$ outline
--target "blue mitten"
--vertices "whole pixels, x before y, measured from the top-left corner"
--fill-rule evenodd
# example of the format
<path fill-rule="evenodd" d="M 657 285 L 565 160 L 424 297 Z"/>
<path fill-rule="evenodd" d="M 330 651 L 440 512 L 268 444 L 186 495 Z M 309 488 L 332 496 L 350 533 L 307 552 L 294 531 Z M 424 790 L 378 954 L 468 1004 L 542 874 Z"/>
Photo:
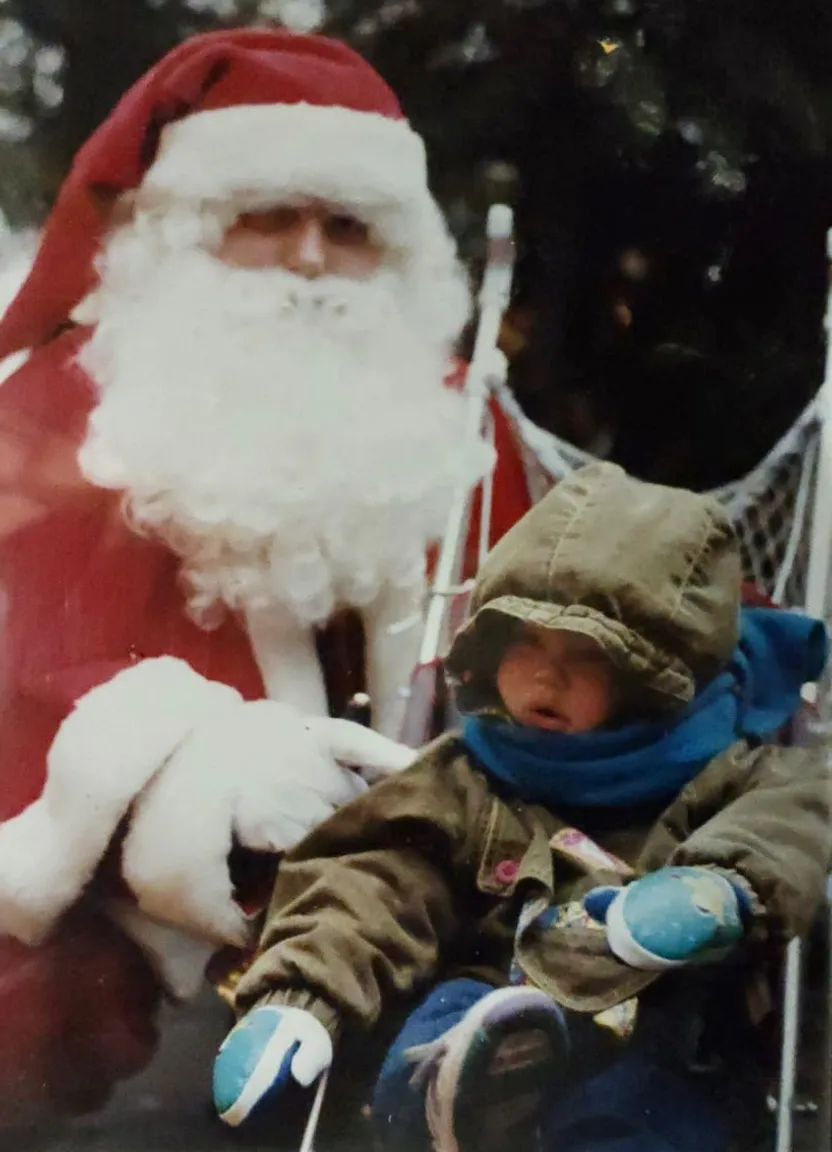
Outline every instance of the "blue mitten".
<path fill-rule="evenodd" d="M 259 1103 L 268 1095 L 274 1099 L 292 1080 L 307 1088 L 332 1063 L 333 1047 L 329 1033 L 316 1017 L 302 1009 L 280 1005 L 257 1006 L 233 1028 L 219 1050 L 214 1066 L 213 1093 L 216 1110 L 224 1122 L 235 1127 L 243 1123 Z"/>
<path fill-rule="evenodd" d="M 630 967 L 648 970 L 663 970 L 694 962 L 716 961 L 725 957 L 744 936 L 743 913 L 748 897 L 724 875 L 709 868 L 672 866 L 660 869 L 624 887 L 594 889 L 584 897 L 584 906 L 592 917 L 606 925 L 608 943 L 612 952 Z"/>

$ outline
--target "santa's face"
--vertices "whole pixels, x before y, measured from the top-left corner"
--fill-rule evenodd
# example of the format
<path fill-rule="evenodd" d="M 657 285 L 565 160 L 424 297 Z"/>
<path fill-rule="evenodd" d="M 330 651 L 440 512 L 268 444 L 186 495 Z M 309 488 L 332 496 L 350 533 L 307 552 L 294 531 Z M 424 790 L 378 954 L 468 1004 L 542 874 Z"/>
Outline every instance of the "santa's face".
<path fill-rule="evenodd" d="M 309 279 L 330 276 L 365 279 L 378 270 L 384 258 L 384 246 L 368 225 L 354 214 L 338 206 L 319 201 L 300 201 L 265 210 L 245 213 L 226 231 L 217 251 L 218 258 L 231 266 L 254 268 L 279 267 Z"/>
<path fill-rule="evenodd" d="M 324 621 L 340 605 L 368 605 L 385 583 L 412 584 L 423 572 L 425 545 L 441 534 L 452 490 L 461 477 L 472 481 L 491 465 L 490 448 L 461 449 L 464 401 L 444 386 L 451 344 L 467 312 L 466 293 L 455 264 L 422 283 L 402 252 L 385 251 L 368 227 L 364 233 L 320 207 L 300 210 L 296 205 L 266 221 L 244 217 L 233 226 L 213 215 L 185 210 L 159 217 L 141 215 L 113 236 L 102 259 L 100 289 L 86 307 L 96 327 L 80 358 L 100 391 L 79 460 L 92 482 L 126 492 L 125 508 L 134 529 L 161 538 L 181 556 L 192 615 L 210 624 L 225 605 L 236 610 L 282 604 L 306 624 Z"/>

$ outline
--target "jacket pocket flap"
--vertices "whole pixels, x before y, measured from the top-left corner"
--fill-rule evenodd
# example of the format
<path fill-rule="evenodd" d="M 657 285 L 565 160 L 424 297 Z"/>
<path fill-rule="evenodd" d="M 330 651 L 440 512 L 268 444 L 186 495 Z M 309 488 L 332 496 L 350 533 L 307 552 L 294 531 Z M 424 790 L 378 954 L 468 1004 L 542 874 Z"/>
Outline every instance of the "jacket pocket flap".
<path fill-rule="evenodd" d="M 531 811 L 516 812 L 496 797 L 492 802 L 477 874 L 477 886 L 480 891 L 492 895 L 509 897 L 523 881 L 534 881 L 543 885 L 551 895 L 553 888 L 553 872 L 552 855 L 545 829 L 537 823 Z"/>

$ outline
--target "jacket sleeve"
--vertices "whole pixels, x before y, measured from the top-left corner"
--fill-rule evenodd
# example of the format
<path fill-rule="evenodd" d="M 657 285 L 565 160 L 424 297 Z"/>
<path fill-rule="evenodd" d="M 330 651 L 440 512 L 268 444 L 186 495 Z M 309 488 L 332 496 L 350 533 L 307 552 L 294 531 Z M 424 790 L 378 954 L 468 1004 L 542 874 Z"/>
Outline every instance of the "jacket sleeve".
<path fill-rule="evenodd" d="M 669 863 L 714 866 L 735 871 L 752 890 L 757 932 L 778 943 L 807 932 L 823 899 L 832 853 L 832 776 L 824 749 L 764 747 L 745 754 L 740 784 L 722 807 L 701 825 L 677 849 Z"/>
<path fill-rule="evenodd" d="M 434 973 L 444 948 L 453 941 L 465 902 L 467 862 L 472 861 L 471 836 L 480 823 L 481 792 L 465 762 L 429 751 L 409 769 L 372 787 L 369 792 L 339 811 L 282 860 L 257 959 L 237 988 L 237 1010 L 245 1011 L 264 998 L 310 1009 L 334 1032 L 343 1017 L 369 1027 L 377 1020 L 388 997 L 407 993 Z"/>

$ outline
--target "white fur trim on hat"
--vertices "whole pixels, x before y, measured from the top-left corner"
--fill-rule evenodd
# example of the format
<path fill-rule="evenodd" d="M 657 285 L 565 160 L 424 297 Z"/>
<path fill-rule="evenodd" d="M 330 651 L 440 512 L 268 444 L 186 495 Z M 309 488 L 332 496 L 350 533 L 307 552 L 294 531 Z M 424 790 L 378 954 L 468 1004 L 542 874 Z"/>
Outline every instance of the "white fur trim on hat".
<path fill-rule="evenodd" d="M 11 936 L 30 946 L 41 942 L 59 917 L 76 901 L 93 875 L 129 806 L 201 719 L 242 703 L 240 695 L 232 688 L 205 680 L 181 660 L 167 657 L 142 661 L 85 695 L 61 726 L 49 752 L 46 783 L 41 797 L 16 817 L 0 825 L 0 934 Z"/>
<path fill-rule="evenodd" d="M 436 208 L 428 190 L 425 150 L 421 137 L 403 120 L 396 120 L 379 114 L 299 103 L 290 105 L 241 105 L 193 114 L 167 126 L 162 135 L 158 155 L 145 176 L 136 202 L 152 204 L 154 197 L 221 201 L 239 204 L 243 210 L 255 210 L 297 195 L 318 198 L 372 214 L 436 214 Z"/>

